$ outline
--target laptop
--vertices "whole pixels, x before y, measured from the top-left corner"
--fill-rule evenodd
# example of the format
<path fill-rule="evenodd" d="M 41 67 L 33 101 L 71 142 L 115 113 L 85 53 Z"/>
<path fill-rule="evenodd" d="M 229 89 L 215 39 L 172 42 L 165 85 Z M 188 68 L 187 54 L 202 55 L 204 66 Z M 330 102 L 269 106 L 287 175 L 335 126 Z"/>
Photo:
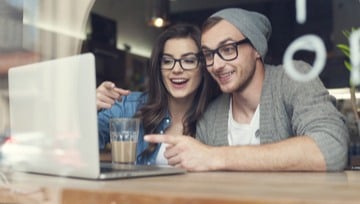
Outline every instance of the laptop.
<path fill-rule="evenodd" d="M 9 72 L 9 93 L 11 138 L 2 146 L 2 164 L 16 170 L 28 172 L 62 176 L 89 179 L 112 179 L 179 174 L 187 172 L 183 169 L 166 166 L 116 165 L 111 163 L 101 164 L 98 141 L 98 135 L 96 101 L 96 93 L 95 60 L 94 55 L 90 53 L 84 54 L 11 68 Z"/>

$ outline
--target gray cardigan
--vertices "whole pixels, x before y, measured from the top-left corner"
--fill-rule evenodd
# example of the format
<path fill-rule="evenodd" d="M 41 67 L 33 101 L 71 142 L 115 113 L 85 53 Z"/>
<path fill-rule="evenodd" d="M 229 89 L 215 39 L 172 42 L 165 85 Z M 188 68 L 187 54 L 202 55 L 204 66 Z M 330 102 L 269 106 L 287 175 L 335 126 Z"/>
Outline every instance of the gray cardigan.
<path fill-rule="evenodd" d="M 349 138 L 349 134 L 343 116 L 335 107 L 335 98 L 331 96 L 323 85 L 319 78 L 305 83 L 295 81 L 288 77 L 282 66 L 274 66 L 266 65 L 265 70 L 265 77 L 263 85 L 260 103 L 260 127 L 256 134 L 260 139 L 260 144 L 273 143 L 291 137 L 299 135 L 307 135 L 314 139 L 325 158 L 328 171 L 344 170 L 343 169 L 347 163 L 347 153 Z M 209 105 L 203 117 L 197 124 L 197 139 L 208 145 L 217 146 L 224 146 L 229 145 L 227 136 L 230 98 L 230 94 L 222 94 Z M 296 60 L 295 64 L 298 69 L 304 71 L 308 69 L 310 65 Z"/>

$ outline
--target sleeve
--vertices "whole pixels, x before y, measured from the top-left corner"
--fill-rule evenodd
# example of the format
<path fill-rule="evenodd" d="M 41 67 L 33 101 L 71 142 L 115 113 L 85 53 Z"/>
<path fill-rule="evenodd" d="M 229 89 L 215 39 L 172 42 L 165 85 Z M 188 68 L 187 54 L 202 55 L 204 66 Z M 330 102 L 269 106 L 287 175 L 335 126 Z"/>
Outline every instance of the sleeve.
<path fill-rule="evenodd" d="M 292 81 L 291 79 L 284 75 L 286 83 L 281 85 L 287 96 L 282 96 L 288 98 L 286 106 L 292 108 L 287 112 L 292 112 L 291 121 L 293 125 L 293 132 L 297 135 L 306 135 L 312 138 L 317 144 L 325 159 L 328 171 L 334 171 L 343 170 L 347 162 L 347 158 L 349 138 L 348 130 L 343 116 L 337 109 L 335 105 L 336 99 L 332 96 L 329 93 L 319 78 L 304 83 Z M 309 67 L 306 63 L 300 62 L 296 62 L 295 65 L 298 69 L 303 71 L 309 69 Z"/>

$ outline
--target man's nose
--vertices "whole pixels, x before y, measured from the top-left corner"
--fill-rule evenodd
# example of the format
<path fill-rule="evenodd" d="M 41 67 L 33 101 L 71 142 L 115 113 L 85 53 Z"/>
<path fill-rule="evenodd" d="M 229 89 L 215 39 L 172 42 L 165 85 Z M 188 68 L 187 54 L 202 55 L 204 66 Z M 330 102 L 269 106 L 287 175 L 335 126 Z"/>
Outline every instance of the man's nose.
<path fill-rule="evenodd" d="M 216 53 L 214 55 L 213 64 L 213 68 L 215 69 L 222 68 L 224 66 L 225 62 L 219 55 L 220 54 Z"/>

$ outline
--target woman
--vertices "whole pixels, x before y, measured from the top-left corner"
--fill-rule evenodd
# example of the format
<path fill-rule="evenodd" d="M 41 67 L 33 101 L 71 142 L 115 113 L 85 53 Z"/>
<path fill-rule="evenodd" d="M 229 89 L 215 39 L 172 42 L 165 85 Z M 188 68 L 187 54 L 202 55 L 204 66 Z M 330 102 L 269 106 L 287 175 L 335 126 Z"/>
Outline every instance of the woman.
<path fill-rule="evenodd" d="M 144 93 L 136 92 L 132 92 L 114 87 L 113 83 L 109 82 L 105 82 L 100 85 L 97 90 L 97 110 L 104 109 L 98 113 L 99 136 L 100 148 L 104 148 L 105 144 L 109 143 L 109 119 L 116 117 L 135 117 L 141 120 L 141 124 L 137 149 L 137 164 L 167 164 L 167 160 L 163 157 L 164 144 L 149 144 L 143 140 L 143 135 L 154 133 L 178 135 L 187 135 L 195 137 L 196 129 L 196 123 L 204 111 L 209 101 L 218 94 L 219 90 L 207 71 L 200 50 L 200 31 L 197 27 L 187 24 L 178 24 L 167 29 L 158 37 L 151 55 L 150 66 L 148 72 L 149 77 L 147 89 Z"/>

